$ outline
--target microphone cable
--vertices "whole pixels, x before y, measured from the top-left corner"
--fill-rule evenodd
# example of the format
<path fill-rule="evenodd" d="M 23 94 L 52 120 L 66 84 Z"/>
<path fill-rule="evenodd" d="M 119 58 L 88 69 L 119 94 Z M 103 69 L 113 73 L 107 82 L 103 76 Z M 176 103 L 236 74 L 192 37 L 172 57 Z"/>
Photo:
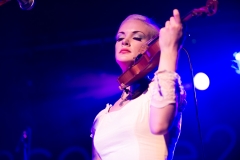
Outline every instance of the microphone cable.
<path fill-rule="evenodd" d="M 194 77 L 193 70 L 191 62 L 190 56 L 187 50 L 183 47 L 180 49 L 183 49 L 185 52 L 188 58 L 191 75 L 191 78 L 193 86 L 193 90 L 194 100 L 196 113 L 196 117 L 198 125 L 199 135 L 200 135 L 200 139 L 202 150 L 202 159 L 204 160 L 205 156 L 204 150 L 204 146 L 203 141 L 201 128 L 198 111 L 198 105 L 197 100 L 196 91 L 194 83 Z"/>

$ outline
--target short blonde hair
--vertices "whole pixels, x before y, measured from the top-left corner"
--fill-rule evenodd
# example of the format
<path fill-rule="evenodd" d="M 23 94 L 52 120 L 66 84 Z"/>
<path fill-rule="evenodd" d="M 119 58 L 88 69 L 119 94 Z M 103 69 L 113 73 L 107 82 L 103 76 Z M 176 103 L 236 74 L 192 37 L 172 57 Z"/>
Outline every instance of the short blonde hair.
<path fill-rule="evenodd" d="M 149 34 L 149 39 L 154 38 L 159 35 L 159 33 L 160 27 L 151 19 L 145 16 L 137 14 L 134 14 L 130 15 L 123 20 L 120 26 L 125 22 L 129 20 L 137 20 L 141 21 L 150 27 Z"/>

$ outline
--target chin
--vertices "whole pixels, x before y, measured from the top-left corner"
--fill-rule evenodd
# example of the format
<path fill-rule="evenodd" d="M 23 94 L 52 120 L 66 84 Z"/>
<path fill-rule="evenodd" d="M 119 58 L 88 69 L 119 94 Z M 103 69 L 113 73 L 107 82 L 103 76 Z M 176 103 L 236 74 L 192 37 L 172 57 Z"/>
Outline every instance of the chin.
<path fill-rule="evenodd" d="M 124 63 L 128 63 L 134 61 L 134 57 L 133 59 L 134 56 L 129 54 L 117 54 L 119 55 L 115 55 L 117 56 L 115 57 L 117 61 Z"/>
<path fill-rule="evenodd" d="M 135 61 L 131 60 L 124 60 L 120 59 L 122 60 L 118 59 L 116 61 L 117 63 L 123 71 L 130 67 L 133 63 Z"/>

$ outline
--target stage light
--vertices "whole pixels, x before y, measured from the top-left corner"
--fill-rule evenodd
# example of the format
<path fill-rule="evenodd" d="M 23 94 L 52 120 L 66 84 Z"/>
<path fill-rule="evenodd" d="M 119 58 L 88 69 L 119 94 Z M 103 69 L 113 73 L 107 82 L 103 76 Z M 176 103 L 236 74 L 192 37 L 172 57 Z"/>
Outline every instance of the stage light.
<path fill-rule="evenodd" d="M 236 64 L 232 64 L 231 67 L 234 68 L 237 74 L 240 74 L 240 52 L 236 52 L 232 55 L 235 57 L 235 60 L 231 60 Z"/>
<path fill-rule="evenodd" d="M 210 81 L 208 77 L 205 73 L 200 72 L 198 73 L 194 76 L 194 86 L 199 90 L 205 90 L 209 87 L 210 83 Z"/>
<path fill-rule="evenodd" d="M 236 52 L 233 54 L 236 60 L 240 61 L 240 52 Z"/>

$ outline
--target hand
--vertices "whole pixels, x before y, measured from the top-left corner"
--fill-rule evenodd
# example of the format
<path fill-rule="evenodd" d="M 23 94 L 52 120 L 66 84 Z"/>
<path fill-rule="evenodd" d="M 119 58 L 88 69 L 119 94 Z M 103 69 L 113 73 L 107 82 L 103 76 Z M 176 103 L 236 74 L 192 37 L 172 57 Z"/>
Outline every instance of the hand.
<path fill-rule="evenodd" d="M 159 36 L 159 42 L 160 48 L 162 53 L 168 53 L 172 51 L 178 50 L 179 45 L 179 41 L 182 36 L 182 26 L 179 11 L 176 9 L 174 9 L 173 12 L 173 16 L 167 21 L 166 22 L 164 27 L 160 29 Z"/>
<path fill-rule="evenodd" d="M 173 15 L 168 22 L 166 20 L 165 27 L 161 28 L 160 32 L 159 33 L 159 42 L 161 53 L 160 58 L 159 65 L 158 69 L 161 71 L 165 70 L 172 71 L 176 72 L 177 66 L 178 54 L 179 42 L 182 36 L 182 26 L 181 22 L 180 15 L 177 9 L 173 10 Z"/>

